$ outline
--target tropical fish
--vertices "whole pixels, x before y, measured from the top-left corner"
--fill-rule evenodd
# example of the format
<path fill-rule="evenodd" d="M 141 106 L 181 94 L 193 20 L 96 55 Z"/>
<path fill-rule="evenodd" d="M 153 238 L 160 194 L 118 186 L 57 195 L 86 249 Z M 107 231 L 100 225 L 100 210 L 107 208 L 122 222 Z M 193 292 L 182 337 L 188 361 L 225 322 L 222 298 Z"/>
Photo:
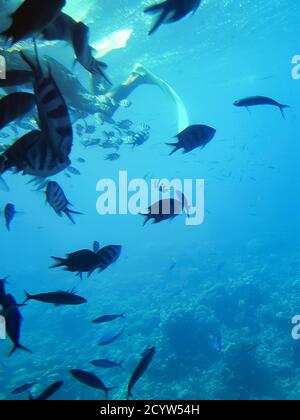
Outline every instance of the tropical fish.
<path fill-rule="evenodd" d="M 150 136 L 150 132 L 146 130 L 144 131 L 143 131 L 136 133 L 135 134 L 133 137 L 132 143 L 134 147 L 136 146 L 140 146 L 144 144 L 149 140 Z"/>
<path fill-rule="evenodd" d="M 149 207 L 148 211 L 149 212 L 141 215 L 147 217 L 144 223 L 144 227 L 152 218 L 154 220 L 154 224 L 157 224 L 167 220 L 171 220 L 175 218 L 183 213 L 184 205 L 182 201 L 172 198 L 170 199 L 163 199 L 155 203 Z"/>
<path fill-rule="evenodd" d="M 117 315 L 108 315 L 102 316 L 94 320 L 93 323 L 98 324 L 111 322 L 115 320 L 120 318 L 125 319 L 125 317 L 124 312 L 123 314 Z"/>
<path fill-rule="evenodd" d="M 129 382 L 127 392 L 127 399 L 129 400 L 132 396 L 132 392 L 133 388 L 138 381 L 145 373 L 148 369 L 153 360 L 154 357 L 156 352 L 156 347 L 151 347 L 153 348 L 148 348 L 143 352 L 142 357 L 136 368 L 133 373 Z"/>
<path fill-rule="evenodd" d="M 39 33 L 53 21 L 61 10 L 66 5 L 66 0 L 43 0 L 43 7 L 41 7 L 40 0 L 25 0 L 17 10 L 11 15 L 12 21 L 12 25 L 5 31 L 1 35 L 5 36 L 8 39 L 12 38 L 12 42 L 13 44 L 25 38 L 31 37 Z"/>
<path fill-rule="evenodd" d="M 0 157 L 0 174 L 4 174 L 8 170 L 14 168 L 16 172 L 23 172 L 24 175 L 29 175 L 46 178 L 57 174 L 61 172 L 70 165 L 70 161 L 67 155 L 63 160 L 57 159 L 57 155 L 48 144 L 47 140 L 42 132 L 38 130 L 35 130 L 26 134 L 4 152 Z"/>
<path fill-rule="evenodd" d="M 69 208 L 70 203 L 67 199 L 62 189 L 59 185 L 58 183 L 52 181 L 47 183 L 46 196 L 47 201 L 57 214 L 60 216 L 64 213 L 65 213 L 67 217 L 71 220 L 71 222 L 75 224 L 75 222 L 72 216 L 72 214 L 79 214 L 77 215 L 81 214 L 77 212 L 70 209 Z"/>
<path fill-rule="evenodd" d="M 11 94 L 4 97 L 0 100 L 0 130 L 12 122 L 19 118 L 21 118 L 27 114 L 32 111 L 35 105 L 35 96 L 32 94 L 24 92 L 17 92 Z"/>
<path fill-rule="evenodd" d="M 125 325 L 122 330 L 118 333 L 117 334 L 113 332 L 109 332 L 103 335 L 98 344 L 100 346 L 105 346 L 111 344 L 120 338 L 123 334 L 125 330 Z"/>
<path fill-rule="evenodd" d="M 73 175 L 79 176 L 81 175 L 80 171 L 77 168 L 70 166 L 67 169 L 67 171 Z"/>
<path fill-rule="evenodd" d="M 50 386 L 37 397 L 35 398 L 34 399 L 30 392 L 30 394 L 29 395 L 31 400 L 40 401 L 48 400 L 50 398 L 63 386 L 64 382 L 63 381 L 59 381 L 57 382 L 56 382 Z"/>
<path fill-rule="evenodd" d="M 117 261 L 121 255 L 122 247 L 118 245 L 111 245 L 101 249 L 97 252 L 98 262 L 98 268 L 99 268 L 101 272 L 107 269 L 109 266 Z"/>
<path fill-rule="evenodd" d="M 82 163 L 86 163 L 86 160 L 85 159 L 80 157 L 80 158 L 77 159 L 78 162 L 84 164 Z"/>
<path fill-rule="evenodd" d="M 153 34 L 163 23 L 172 23 L 177 21 L 183 18 L 191 12 L 195 13 L 200 5 L 201 0 L 166 0 L 161 3 L 150 6 L 145 9 L 145 13 L 155 14 L 156 13 L 160 13 L 160 14 L 156 22 L 150 31 L 149 35 Z"/>
<path fill-rule="evenodd" d="M 115 388 L 109 388 L 105 386 L 101 379 L 96 376 L 95 374 L 85 371 L 77 369 L 74 369 L 70 371 L 70 372 L 73 377 L 80 382 L 92 388 L 98 389 L 99 390 L 104 391 L 106 400 L 108 399 L 108 395 L 109 391 L 113 390 Z"/>
<path fill-rule="evenodd" d="M 52 304 L 56 306 L 64 306 L 81 305 L 87 303 L 87 300 L 77 295 L 75 291 L 67 292 L 60 291 L 40 294 L 36 295 L 31 295 L 25 291 L 26 299 L 24 303 L 28 301 L 33 300 L 38 301 L 44 303 Z"/>
<path fill-rule="evenodd" d="M 31 390 L 37 383 L 35 382 L 33 383 L 25 384 L 15 389 L 10 393 L 13 395 L 17 395 L 25 393 Z"/>
<path fill-rule="evenodd" d="M 8 294 L 7 297 L 8 308 L 5 313 L 6 327 L 6 333 L 13 343 L 13 347 L 9 355 L 10 356 L 18 349 L 25 351 L 29 353 L 33 353 L 22 345 L 20 343 L 21 326 L 22 322 L 22 317 L 19 311 L 18 305 L 16 301 L 12 295 Z"/>
<path fill-rule="evenodd" d="M 61 163 L 65 162 L 71 152 L 73 141 L 73 133 L 72 126 L 68 109 L 64 99 L 56 83 L 51 74 L 50 67 L 48 67 L 48 75 L 44 74 L 38 57 L 37 47 L 35 43 L 36 64 L 31 61 L 23 52 L 20 53 L 23 59 L 28 65 L 33 72 L 35 77 L 34 86 L 34 90 L 38 109 L 40 129 L 42 130 L 44 137 L 57 160 Z"/>
<path fill-rule="evenodd" d="M 264 106 L 262 105 L 270 106 L 274 106 L 279 108 L 281 112 L 283 118 L 285 118 L 283 110 L 286 108 L 289 108 L 289 105 L 283 105 L 272 99 L 267 97 L 261 96 L 254 96 L 256 97 L 251 97 L 235 101 L 233 106 L 240 107 L 245 107 L 247 108 L 255 106 Z"/>
<path fill-rule="evenodd" d="M 116 153 L 114 153 L 107 155 L 105 158 L 105 160 L 114 161 L 119 160 L 120 156 L 120 155 Z"/>
<path fill-rule="evenodd" d="M 116 127 L 122 130 L 128 130 L 133 126 L 133 122 L 129 120 L 123 120 L 121 121 L 117 123 L 116 122 Z"/>
<path fill-rule="evenodd" d="M 195 149 L 200 147 L 204 148 L 214 137 L 216 133 L 216 130 L 208 126 L 204 125 L 192 125 L 176 136 L 178 140 L 178 143 L 167 143 L 167 145 L 173 146 L 174 150 L 169 154 L 171 155 L 180 149 L 184 149 L 184 153 L 189 153 Z"/>
<path fill-rule="evenodd" d="M 54 265 L 49 268 L 65 267 L 65 270 L 71 272 L 75 272 L 79 273 L 82 278 L 82 273 L 88 273 L 89 277 L 99 266 L 99 256 L 95 252 L 88 250 L 83 250 L 73 253 L 67 255 L 67 258 L 63 259 L 65 258 L 51 257 L 58 262 Z"/>
<path fill-rule="evenodd" d="M 123 362 L 118 363 L 105 359 L 101 359 L 99 360 L 95 360 L 91 362 L 90 362 L 93 366 L 103 368 L 107 368 L 107 369 L 111 368 L 115 368 L 117 367 L 123 370 Z"/>
<path fill-rule="evenodd" d="M 16 213 L 15 206 L 12 204 L 10 203 L 6 205 L 4 209 L 4 215 L 6 223 L 7 230 L 10 231 L 12 221 L 14 220 Z"/>

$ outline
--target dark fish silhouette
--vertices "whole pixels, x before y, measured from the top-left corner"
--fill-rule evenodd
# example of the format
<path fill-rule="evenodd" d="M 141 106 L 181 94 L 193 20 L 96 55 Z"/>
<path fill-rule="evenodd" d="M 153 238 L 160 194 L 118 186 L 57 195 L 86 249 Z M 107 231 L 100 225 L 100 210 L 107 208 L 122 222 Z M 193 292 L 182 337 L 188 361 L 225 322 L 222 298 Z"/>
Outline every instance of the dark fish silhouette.
<path fill-rule="evenodd" d="M 125 330 L 125 325 L 122 330 L 118 333 L 109 332 L 103 335 L 98 344 L 100 346 L 105 346 L 111 344 L 120 338 L 123 334 Z"/>
<path fill-rule="evenodd" d="M 144 227 L 151 219 L 155 220 L 153 224 L 157 224 L 163 222 L 167 220 L 171 220 L 175 218 L 183 213 L 184 205 L 182 201 L 176 199 L 170 198 L 172 199 L 163 199 L 154 204 L 148 209 L 148 213 L 141 215 L 147 217 L 144 223 Z"/>
<path fill-rule="evenodd" d="M 13 44 L 25 38 L 28 38 L 39 33 L 53 21 L 61 10 L 66 5 L 66 0 L 43 0 L 43 3 L 39 0 L 26 0 L 21 5 L 11 16 L 13 21 L 11 26 L 5 31 L 1 35 L 5 36 L 8 39 L 12 38 L 12 42 Z"/>
<path fill-rule="evenodd" d="M 29 393 L 30 399 L 30 400 L 41 401 L 47 400 L 50 398 L 63 386 L 64 382 L 63 381 L 59 381 L 57 382 L 56 382 L 50 386 L 37 397 L 35 398 L 34 399 L 30 392 L 30 395 Z"/>
<path fill-rule="evenodd" d="M 36 384 L 36 382 L 33 383 L 25 384 L 17 388 L 10 393 L 13 395 L 17 395 L 25 393 L 31 390 Z"/>
<path fill-rule="evenodd" d="M 65 213 L 67 217 L 71 220 L 71 222 L 75 224 L 75 222 L 72 216 L 74 214 L 80 215 L 81 213 L 69 209 L 70 203 L 67 199 L 64 193 L 64 192 L 57 182 L 52 181 L 47 184 L 46 193 L 46 198 L 48 203 L 59 216 L 62 216 L 62 213 Z"/>
<path fill-rule="evenodd" d="M 11 224 L 15 217 L 16 213 L 15 206 L 12 204 L 10 203 L 6 205 L 4 209 L 4 214 L 6 225 L 7 230 L 10 231 L 11 227 Z"/>
<path fill-rule="evenodd" d="M 111 322 L 115 320 L 120 318 L 125 319 L 124 313 L 119 315 L 105 315 L 94 320 L 93 323 L 98 324 Z"/>
<path fill-rule="evenodd" d="M 8 336 L 13 343 L 13 347 L 9 355 L 10 356 L 18 349 L 25 351 L 29 353 L 33 353 L 22 345 L 20 343 L 21 326 L 22 322 L 22 317 L 19 311 L 18 306 L 19 306 L 16 301 L 12 295 L 8 294 L 7 296 L 8 308 L 5 313 L 6 327 L 6 331 Z"/>
<path fill-rule="evenodd" d="M 107 269 L 109 266 L 117 261 L 121 255 L 122 247 L 118 245 L 111 245 L 101 249 L 97 252 L 98 262 L 98 267 L 101 272 Z"/>
<path fill-rule="evenodd" d="M 14 87 L 22 85 L 31 83 L 34 77 L 33 73 L 31 71 L 23 70 L 7 70 L 5 79 L 0 79 L 0 87 L 3 88 L 10 87 Z"/>
<path fill-rule="evenodd" d="M 89 372 L 77 369 L 74 369 L 70 371 L 70 372 L 73 377 L 80 382 L 92 388 L 94 388 L 103 391 L 105 394 L 106 401 L 108 399 L 108 395 L 109 391 L 113 390 L 115 388 L 109 388 L 105 386 L 101 379 L 94 374 Z"/>
<path fill-rule="evenodd" d="M 216 133 L 216 130 L 208 126 L 204 125 L 192 125 L 176 136 L 178 140 L 178 143 L 167 143 L 167 145 L 174 146 L 175 149 L 169 154 L 172 155 L 177 151 L 184 148 L 184 153 L 188 153 L 200 147 L 204 148 L 214 137 Z"/>
<path fill-rule="evenodd" d="M 112 368 L 117 368 L 117 367 L 123 370 L 123 362 L 118 363 L 105 359 L 101 359 L 99 360 L 95 360 L 89 363 L 96 367 L 109 369 Z"/>
<path fill-rule="evenodd" d="M 200 5 L 201 0 L 165 0 L 167 1 L 150 6 L 145 9 L 145 13 L 152 13 L 150 14 L 160 13 L 160 14 L 156 22 L 150 31 L 149 35 L 153 34 L 163 23 L 172 23 L 177 21 L 183 18 L 191 12 L 195 13 Z"/>
<path fill-rule="evenodd" d="M 6 290 L 7 279 L 5 278 L 0 280 L 0 305 L 2 306 L 4 313 L 9 304 L 9 303 L 7 299 L 7 295 Z"/>
<path fill-rule="evenodd" d="M 26 299 L 24 303 L 30 300 L 34 300 L 45 303 L 52 304 L 56 306 L 80 305 L 87 303 L 87 300 L 77 295 L 75 291 L 69 292 L 60 291 L 33 295 L 28 294 L 25 290 Z"/>
<path fill-rule="evenodd" d="M 133 388 L 138 381 L 145 373 L 149 367 L 154 357 L 156 352 L 156 348 L 152 347 L 145 350 L 140 361 L 133 374 L 129 382 L 127 392 L 127 399 L 129 400 L 132 396 L 132 392 Z"/>
<path fill-rule="evenodd" d="M 88 250 L 83 250 L 73 253 L 67 255 L 67 258 L 51 257 L 58 262 L 54 265 L 49 268 L 64 267 L 66 271 L 79 273 L 82 277 L 82 273 L 88 273 L 88 277 L 98 268 L 99 264 L 99 258 L 97 254 L 92 251 Z"/>
<path fill-rule="evenodd" d="M 23 117 L 31 111 L 32 111 L 35 105 L 35 97 L 33 94 L 22 92 L 17 92 L 6 96 L 0 100 L 0 130 L 15 120 Z"/>
<path fill-rule="evenodd" d="M 119 160 L 120 156 L 120 155 L 116 153 L 114 153 L 107 155 L 105 158 L 105 160 L 114 161 Z"/>
<path fill-rule="evenodd" d="M 254 96 L 256 97 L 251 97 L 239 100 L 234 102 L 234 106 L 239 107 L 245 107 L 247 108 L 255 106 L 274 106 L 279 108 L 281 112 L 283 118 L 285 118 L 283 110 L 286 108 L 289 108 L 289 105 L 283 105 L 272 99 L 267 97 L 261 96 Z"/>

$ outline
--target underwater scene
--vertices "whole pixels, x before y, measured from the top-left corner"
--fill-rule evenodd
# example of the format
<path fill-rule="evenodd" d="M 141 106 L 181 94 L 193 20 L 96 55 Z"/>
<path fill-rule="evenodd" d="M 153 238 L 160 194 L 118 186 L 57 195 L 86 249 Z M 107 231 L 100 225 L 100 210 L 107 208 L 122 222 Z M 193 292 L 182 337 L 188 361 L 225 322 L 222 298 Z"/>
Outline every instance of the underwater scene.
<path fill-rule="evenodd" d="M 0 0 L 0 230 L 1 242 L 0 283 L 0 400 L 300 400 L 300 203 L 299 193 L 300 117 L 298 110 L 300 82 L 300 2 L 291 0 L 17 0 Z"/>

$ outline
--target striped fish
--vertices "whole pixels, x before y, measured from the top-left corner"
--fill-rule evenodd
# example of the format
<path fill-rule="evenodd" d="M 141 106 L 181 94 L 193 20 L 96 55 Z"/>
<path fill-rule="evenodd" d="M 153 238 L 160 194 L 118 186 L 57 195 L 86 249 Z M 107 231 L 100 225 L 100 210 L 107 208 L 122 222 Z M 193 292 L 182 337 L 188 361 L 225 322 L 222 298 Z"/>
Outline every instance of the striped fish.
<path fill-rule="evenodd" d="M 34 87 L 39 117 L 40 129 L 41 129 L 48 144 L 52 151 L 53 155 L 57 158 L 59 162 L 64 162 L 69 155 L 71 151 L 73 140 L 73 133 L 71 121 L 68 109 L 64 99 L 51 73 L 50 66 L 48 66 L 48 74 L 44 74 L 38 56 L 37 48 L 35 43 L 36 64 L 31 61 L 23 52 L 20 52 L 21 56 L 31 69 L 35 75 Z"/>
<path fill-rule="evenodd" d="M 65 213 L 67 217 L 71 220 L 71 222 L 75 224 L 75 222 L 73 218 L 72 219 L 72 214 L 82 214 L 75 211 L 69 209 L 68 206 L 71 205 L 69 201 L 67 199 L 64 193 L 64 192 L 57 182 L 52 182 L 52 181 L 48 183 L 46 190 L 46 197 L 47 201 L 54 210 L 59 216 L 62 216 L 62 213 Z"/>
<path fill-rule="evenodd" d="M 9 124 L 17 119 L 21 118 L 30 112 L 34 108 L 35 104 L 35 96 L 32 94 L 24 92 L 17 92 L 3 97 L 0 101 L 0 130 Z"/>
<path fill-rule="evenodd" d="M 121 246 L 116 245 L 112 245 L 103 248 L 99 251 L 97 253 L 98 259 L 99 257 L 99 262 L 98 267 L 101 272 L 105 270 L 112 264 L 117 261 L 121 254 L 122 248 Z"/>
<path fill-rule="evenodd" d="M 8 170 L 14 168 L 16 172 L 23 172 L 24 175 L 31 175 L 35 177 L 45 178 L 56 175 L 66 169 L 71 163 L 67 155 L 62 161 L 57 159 L 45 138 L 44 134 L 40 130 L 35 130 L 28 133 L 21 138 L 14 144 L 7 149 L 0 157 L 0 174 L 4 173 Z"/>

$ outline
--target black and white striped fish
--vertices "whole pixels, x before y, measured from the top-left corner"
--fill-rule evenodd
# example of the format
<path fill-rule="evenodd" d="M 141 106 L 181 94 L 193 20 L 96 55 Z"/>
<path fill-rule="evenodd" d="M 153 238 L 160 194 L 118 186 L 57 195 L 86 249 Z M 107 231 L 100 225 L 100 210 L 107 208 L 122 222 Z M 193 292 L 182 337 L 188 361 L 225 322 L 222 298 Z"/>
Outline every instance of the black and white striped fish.
<path fill-rule="evenodd" d="M 24 92 L 17 92 L 11 94 L 4 97 L 0 100 L 0 130 L 9 124 L 17 119 L 21 118 L 30 112 L 34 108 L 35 104 L 35 96 L 32 94 Z"/>
<path fill-rule="evenodd" d="M 98 269 L 99 268 L 101 272 L 108 268 L 110 265 L 117 261 L 121 254 L 122 248 L 121 246 L 116 245 L 113 245 L 102 248 L 100 251 L 96 252 L 99 259 Z"/>
<path fill-rule="evenodd" d="M 52 149 L 50 147 L 43 133 L 37 129 L 26 134 L 4 152 L 0 157 L 0 175 L 4 174 L 7 170 L 13 169 L 17 172 L 23 172 L 24 175 L 31 175 L 35 177 L 44 178 L 56 175 L 66 169 L 71 163 L 67 155 L 63 160 L 58 160 Z"/>
<path fill-rule="evenodd" d="M 75 224 L 75 222 L 72 216 L 72 214 L 82 214 L 72 210 L 67 206 L 71 205 L 69 201 L 67 199 L 64 193 L 64 192 L 57 182 L 52 182 L 52 181 L 48 183 L 46 190 L 46 197 L 47 201 L 54 210 L 59 216 L 62 216 L 62 213 L 65 213 L 67 217 L 71 220 L 71 222 Z"/>
<path fill-rule="evenodd" d="M 23 52 L 20 53 L 25 62 L 26 62 L 33 72 L 35 77 L 34 88 L 37 106 L 38 110 L 40 127 L 47 142 L 52 151 L 53 155 L 57 158 L 60 163 L 64 162 L 69 155 L 71 151 L 73 140 L 73 133 L 71 121 L 68 109 L 64 99 L 51 73 L 50 66 L 48 66 L 48 74 L 44 73 L 39 61 L 36 44 L 35 43 L 36 64 L 31 61 Z"/>

